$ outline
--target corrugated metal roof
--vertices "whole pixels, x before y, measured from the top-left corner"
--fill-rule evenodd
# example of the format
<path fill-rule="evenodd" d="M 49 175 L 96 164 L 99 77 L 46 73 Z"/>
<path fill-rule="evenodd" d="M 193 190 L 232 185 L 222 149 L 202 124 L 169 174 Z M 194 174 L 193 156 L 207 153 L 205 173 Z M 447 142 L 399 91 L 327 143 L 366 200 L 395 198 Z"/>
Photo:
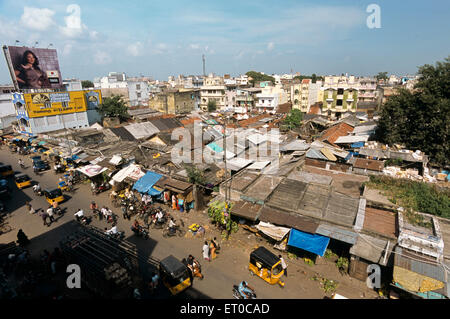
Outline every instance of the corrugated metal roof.
<path fill-rule="evenodd" d="M 321 222 L 319 226 L 317 228 L 316 233 L 325 236 L 332 238 L 339 241 L 345 242 L 351 244 L 355 244 L 358 237 L 358 234 L 349 230 L 346 230 L 342 228 L 336 226 Z"/>
<path fill-rule="evenodd" d="M 353 167 L 358 168 L 371 170 L 380 172 L 383 171 L 384 166 L 384 162 L 376 160 L 365 159 L 361 158 L 356 158 L 354 163 L 353 166 Z"/>
<path fill-rule="evenodd" d="M 256 221 L 258 217 L 260 211 L 262 207 L 261 205 L 255 204 L 248 202 L 244 201 L 240 201 L 236 203 L 232 206 L 231 212 L 232 214 L 249 220 Z"/>
<path fill-rule="evenodd" d="M 356 244 L 353 245 L 350 250 L 350 254 L 357 256 L 372 262 L 380 264 L 385 266 L 389 260 L 389 257 L 392 252 L 392 249 L 395 243 L 390 242 L 388 247 L 388 242 L 389 241 L 363 234 L 359 234 Z M 387 254 L 386 253 L 386 248 L 388 249 Z"/>
<path fill-rule="evenodd" d="M 267 198 L 278 185 L 282 180 L 282 178 L 277 176 L 260 175 L 258 179 L 252 184 L 252 186 L 247 189 L 244 195 L 248 198 L 253 199 L 253 201 L 260 201 L 264 202 Z"/>
<path fill-rule="evenodd" d="M 384 210 L 377 209 L 370 207 L 366 207 L 365 212 L 365 216 L 363 229 L 373 232 L 378 233 L 385 236 L 393 238 L 397 238 L 396 221 L 396 213 Z"/>
<path fill-rule="evenodd" d="M 269 222 L 278 225 L 291 227 L 303 231 L 314 234 L 318 226 L 318 223 L 311 219 L 294 213 L 289 213 L 278 209 L 265 206 L 261 210 L 258 219 L 264 222 Z"/>
<path fill-rule="evenodd" d="M 353 227 L 355 221 L 359 206 L 359 198 L 355 198 L 334 192 L 331 192 L 330 197 L 327 203 L 324 214 L 323 219 L 334 223 L 346 226 Z"/>
<path fill-rule="evenodd" d="M 333 181 L 332 177 L 311 173 L 304 171 L 294 171 L 286 177 L 289 179 L 292 179 L 303 182 L 308 183 L 313 183 L 325 185 L 331 185 L 332 181 Z"/>
<path fill-rule="evenodd" d="M 311 148 L 311 150 L 310 148 L 306 154 L 306 157 L 314 159 L 327 160 L 328 160 L 326 156 L 323 155 L 320 151 L 320 150 L 315 149 Z"/>
<path fill-rule="evenodd" d="M 118 137 L 123 140 L 130 141 L 136 141 L 136 138 L 127 130 L 123 127 L 119 127 L 117 128 L 111 128 L 109 129 L 112 133 Z"/>
<path fill-rule="evenodd" d="M 370 136 L 368 135 L 356 135 L 352 136 L 348 135 L 346 136 L 342 136 L 335 140 L 337 141 L 333 142 L 336 144 L 349 144 L 359 142 L 367 142 Z"/>
<path fill-rule="evenodd" d="M 310 148 L 310 144 L 307 143 L 303 140 L 296 140 L 289 142 L 280 146 L 280 151 L 305 151 L 309 149 Z"/>
<path fill-rule="evenodd" d="M 404 248 L 397 246 L 395 249 L 396 254 L 394 260 L 394 265 L 423 275 L 440 281 L 446 283 L 445 276 L 445 270 L 443 266 L 438 264 L 434 262 L 429 258 L 424 258 L 424 257 Z"/>
<path fill-rule="evenodd" d="M 295 180 L 289 179 L 284 179 L 277 187 L 273 192 L 269 201 L 268 200 L 268 205 L 279 208 L 289 210 L 296 211 L 299 204 L 307 187 L 306 183 Z"/>

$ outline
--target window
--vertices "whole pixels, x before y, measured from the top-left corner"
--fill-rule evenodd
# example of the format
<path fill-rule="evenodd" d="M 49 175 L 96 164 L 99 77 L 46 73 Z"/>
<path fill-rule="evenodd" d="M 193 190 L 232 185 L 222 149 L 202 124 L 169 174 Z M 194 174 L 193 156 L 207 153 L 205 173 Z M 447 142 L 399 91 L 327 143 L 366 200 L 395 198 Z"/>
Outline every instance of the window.
<path fill-rule="evenodd" d="M 137 98 L 141 98 L 141 93 L 137 93 Z"/>
<path fill-rule="evenodd" d="M 342 95 L 344 93 L 344 89 L 340 88 L 340 90 L 339 88 L 337 94 L 340 95 Z"/>
<path fill-rule="evenodd" d="M 136 90 L 140 90 L 141 89 L 140 84 L 137 84 L 136 86 Z"/>
<path fill-rule="evenodd" d="M 343 104 L 343 100 L 339 99 L 338 99 L 336 103 L 337 106 L 342 106 Z"/>

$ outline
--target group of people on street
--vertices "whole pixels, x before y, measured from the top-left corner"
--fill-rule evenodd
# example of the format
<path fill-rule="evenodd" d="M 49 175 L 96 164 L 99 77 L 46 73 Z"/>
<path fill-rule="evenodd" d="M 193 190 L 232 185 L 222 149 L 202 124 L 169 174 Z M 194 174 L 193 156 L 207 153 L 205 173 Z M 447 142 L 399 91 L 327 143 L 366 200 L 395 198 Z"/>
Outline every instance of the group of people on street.
<path fill-rule="evenodd" d="M 219 250 L 220 250 L 220 246 L 215 236 L 212 240 L 211 239 L 209 244 L 208 241 L 205 241 L 203 246 L 202 248 L 203 258 L 206 260 L 211 261 L 216 258 Z"/>

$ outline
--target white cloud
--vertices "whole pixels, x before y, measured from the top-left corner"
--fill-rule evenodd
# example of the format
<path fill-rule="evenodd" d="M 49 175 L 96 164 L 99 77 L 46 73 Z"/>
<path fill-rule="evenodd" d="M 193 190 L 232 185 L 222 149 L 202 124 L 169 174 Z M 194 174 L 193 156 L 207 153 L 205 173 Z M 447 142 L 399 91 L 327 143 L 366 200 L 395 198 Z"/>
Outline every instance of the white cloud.
<path fill-rule="evenodd" d="M 112 60 L 111 56 L 107 53 L 103 51 L 97 51 L 94 55 L 94 62 L 101 65 L 108 64 L 112 62 Z"/>
<path fill-rule="evenodd" d="M 274 49 L 274 43 L 273 42 L 269 42 L 267 46 L 267 48 L 270 52 L 271 51 Z"/>
<path fill-rule="evenodd" d="M 44 31 L 51 27 L 51 26 L 55 24 L 53 20 L 53 16 L 55 12 L 49 9 L 45 8 L 41 9 L 32 7 L 24 7 L 24 12 L 21 17 L 21 24 L 28 28 L 39 31 Z"/>
<path fill-rule="evenodd" d="M 135 57 L 138 56 L 142 55 L 143 46 L 141 42 L 137 42 L 128 46 L 127 51 L 130 55 L 135 56 Z"/>
<path fill-rule="evenodd" d="M 189 47 L 191 49 L 198 49 L 201 47 L 197 44 L 190 44 Z"/>
<path fill-rule="evenodd" d="M 71 43 L 67 43 L 67 45 L 66 43 L 63 49 L 62 54 L 66 56 L 70 54 L 72 50 L 73 46 Z"/>

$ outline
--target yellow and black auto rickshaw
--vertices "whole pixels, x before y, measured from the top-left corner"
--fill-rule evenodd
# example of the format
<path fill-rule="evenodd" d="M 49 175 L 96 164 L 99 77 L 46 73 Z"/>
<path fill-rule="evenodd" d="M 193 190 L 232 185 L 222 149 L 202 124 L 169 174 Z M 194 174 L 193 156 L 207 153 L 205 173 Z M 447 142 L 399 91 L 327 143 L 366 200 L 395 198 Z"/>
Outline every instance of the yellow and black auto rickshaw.
<path fill-rule="evenodd" d="M 274 285 L 278 283 L 282 287 L 284 287 L 284 282 L 280 279 L 283 275 L 284 271 L 281 264 L 281 260 L 274 254 L 265 248 L 263 247 L 259 247 L 250 254 L 250 261 L 249 266 L 250 274 L 258 276 L 270 284 Z"/>
<path fill-rule="evenodd" d="M 172 255 L 171 255 L 160 261 L 160 273 L 161 279 L 164 285 L 168 288 L 172 295 L 175 295 L 181 292 L 191 286 L 192 284 L 190 277 L 189 270 L 182 262 L 177 259 Z"/>
<path fill-rule="evenodd" d="M 0 176 L 5 177 L 11 176 L 14 175 L 14 172 L 11 166 L 12 165 L 1 165 L 0 168 Z"/>
<path fill-rule="evenodd" d="M 31 179 L 28 175 L 24 174 L 18 174 L 14 176 L 15 183 L 18 188 L 21 189 L 32 185 L 31 184 L 32 180 Z"/>
<path fill-rule="evenodd" d="M 59 203 L 60 203 L 64 201 L 64 197 L 62 193 L 61 189 L 57 188 L 55 189 L 48 190 L 44 190 L 44 194 L 47 201 L 51 206 L 55 201 Z"/>

